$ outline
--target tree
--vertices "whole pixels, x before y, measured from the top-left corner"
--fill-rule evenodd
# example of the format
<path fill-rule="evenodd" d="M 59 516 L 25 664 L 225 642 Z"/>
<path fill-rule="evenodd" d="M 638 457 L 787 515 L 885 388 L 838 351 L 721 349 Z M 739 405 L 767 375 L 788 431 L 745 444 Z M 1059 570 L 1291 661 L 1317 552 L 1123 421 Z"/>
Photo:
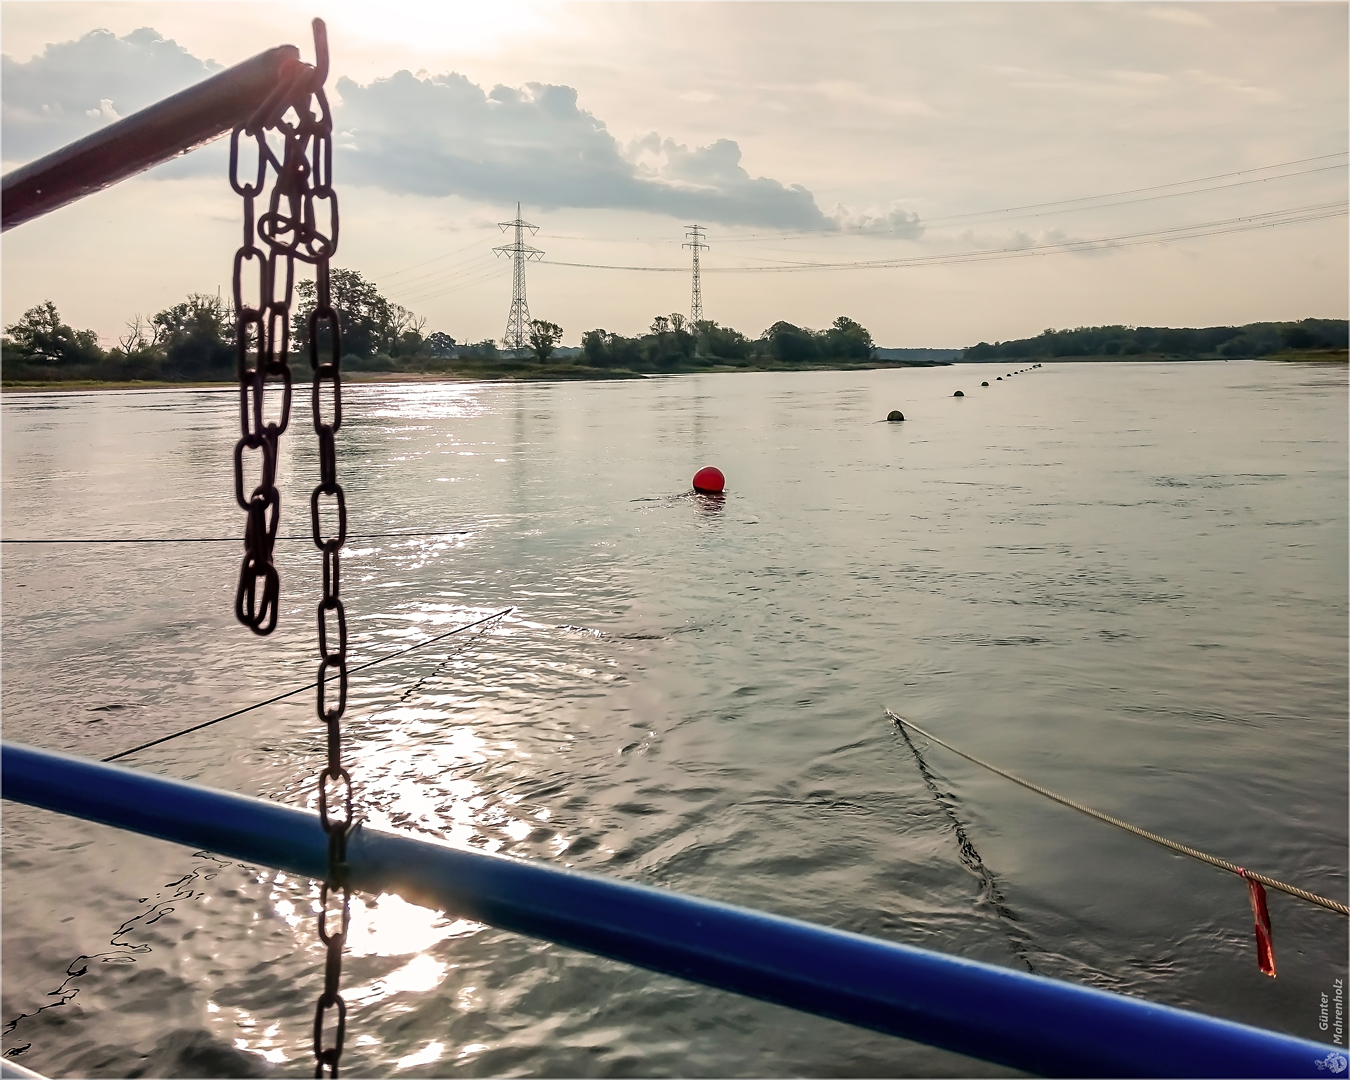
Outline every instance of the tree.
<path fill-rule="evenodd" d="M 581 344 L 584 359 L 589 366 L 596 367 L 607 367 L 613 362 L 607 344 L 607 333 L 602 329 L 595 329 L 586 332 L 582 335 Z"/>
<path fill-rule="evenodd" d="M 722 327 L 712 320 L 702 320 L 692 324 L 705 353 L 711 357 L 732 360 L 746 360 L 751 353 L 751 342 L 739 332 L 731 328 Z"/>
<path fill-rule="evenodd" d="M 872 358 L 874 347 L 873 339 L 868 331 L 857 322 L 841 315 L 834 322 L 829 330 L 825 331 L 820 342 L 820 351 L 823 357 L 835 359 L 860 360 L 868 360 Z"/>
<path fill-rule="evenodd" d="M 90 330 L 77 331 L 62 322 L 53 301 L 47 300 L 30 309 L 15 323 L 5 328 L 7 350 L 13 358 L 33 364 L 69 366 L 68 365 L 97 363 L 107 356 L 100 347 L 97 334 Z"/>
<path fill-rule="evenodd" d="M 380 342 L 381 350 L 392 356 L 414 356 L 423 350 L 425 343 L 422 333 L 427 321 L 425 317 L 418 316 L 401 305 L 390 304 L 390 321 Z"/>
<path fill-rule="evenodd" d="M 425 346 L 433 357 L 447 358 L 455 356 L 456 340 L 448 334 L 440 331 L 435 331 L 425 339 Z"/>
<path fill-rule="evenodd" d="M 219 295 L 192 293 L 185 300 L 156 314 L 149 322 L 154 329 L 154 343 L 164 351 L 163 373 L 172 378 L 227 378 L 235 369 L 234 328 L 231 310 Z"/>
<path fill-rule="evenodd" d="M 118 346 L 123 353 L 128 356 L 149 351 L 159 344 L 159 328 L 138 313 L 125 323 L 126 331 L 118 340 Z"/>
<path fill-rule="evenodd" d="M 539 363 L 547 363 L 561 338 L 563 331 L 561 327 L 550 322 L 539 320 L 532 320 L 530 324 L 529 341 L 530 347 Z"/>
<path fill-rule="evenodd" d="M 389 301 L 380 294 L 374 283 L 366 280 L 359 271 L 333 267 L 330 271 L 330 303 L 339 316 L 343 353 L 366 358 L 390 344 L 395 312 Z M 299 301 L 292 329 L 298 346 L 308 344 L 308 317 L 316 305 L 316 287 L 314 281 L 304 280 L 295 285 Z"/>
<path fill-rule="evenodd" d="M 766 330 L 763 337 L 767 352 L 776 360 L 786 363 L 809 362 L 818 359 L 818 352 L 815 336 L 810 331 L 780 320 Z"/>

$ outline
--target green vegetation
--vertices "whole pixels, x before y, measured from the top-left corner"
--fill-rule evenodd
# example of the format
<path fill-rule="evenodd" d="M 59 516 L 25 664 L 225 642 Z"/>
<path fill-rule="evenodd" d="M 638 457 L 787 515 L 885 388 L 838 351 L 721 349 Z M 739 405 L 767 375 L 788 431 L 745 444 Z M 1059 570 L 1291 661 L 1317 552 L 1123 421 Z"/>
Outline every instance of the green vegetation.
<path fill-rule="evenodd" d="M 461 344 L 443 330 L 425 334 L 426 320 L 381 295 L 358 271 L 335 268 L 330 277 L 331 302 L 340 317 L 344 371 L 359 378 L 574 379 L 614 378 L 701 371 L 839 369 L 942 363 L 952 356 L 940 350 L 878 350 L 866 328 L 842 315 L 819 332 L 779 320 L 755 339 L 710 320 L 690 324 L 680 313 L 655 317 L 647 333 L 632 338 L 597 328 L 583 333 L 580 348 L 560 347 L 564 328 L 543 319 L 531 322 L 528 351 L 505 352 L 491 340 Z M 234 382 L 237 364 L 232 307 L 219 296 L 195 294 L 149 318 L 135 316 L 112 349 L 102 349 L 96 333 L 67 326 L 50 300 L 37 305 L 5 329 L 0 373 L 6 386 Z M 1046 331 L 1036 338 L 974 345 L 960 357 L 966 361 L 1077 358 L 1123 359 L 1346 358 L 1347 321 L 1307 319 L 1300 322 L 1192 329 L 1111 326 Z M 293 366 L 298 380 L 309 376 L 309 318 L 316 304 L 314 283 L 298 282 L 291 324 Z M 331 332 L 326 322 L 318 322 L 322 334 Z"/>
<path fill-rule="evenodd" d="M 540 364 L 547 364 L 555 350 L 561 338 L 563 332 L 561 327 L 553 323 L 539 320 L 532 320 L 529 337 L 531 349 L 535 356 L 536 361 Z"/>
<path fill-rule="evenodd" d="M 542 319 L 531 322 L 529 352 L 505 353 L 492 340 L 461 344 L 443 330 L 425 334 L 426 320 L 387 299 L 357 271 L 335 267 L 330 274 L 330 300 L 340 319 L 343 371 L 374 378 L 451 377 L 475 379 L 582 379 L 635 377 L 650 373 L 888 366 L 905 361 L 877 360 L 870 333 L 854 320 L 842 316 L 821 332 L 778 321 L 755 340 L 709 320 L 691 326 L 681 314 L 655 317 L 647 334 L 631 338 L 597 329 L 584 333 L 580 349 L 559 347 L 564 328 Z M 5 386 L 60 384 L 234 382 L 237 366 L 233 311 L 220 296 L 196 294 L 148 319 L 136 315 L 114 348 L 104 350 L 92 331 L 76 331 L 64 323 L 51 300 L 37 306 L 5 330 L 1 372 Z M 298 282 L 291 322 L 292 364 L 299 380 L 308 377 L 309 319 L 317 304 L 314 282 Z M 326 320 L 315 323 L 324 339 L 331 331 Z M 319 346 L 326 355 L 331 343 L 321 338 Z"/>
<path fill-rule="evenodd" d="M 187 299 L 147 319 L 138 315 L 130 321 L 116 348 L 104 351 L 93 331 L 76 331 L 62 321 L 54 304 L 49 300 L 27 311 L 19 321 L 5 328 L 0 357 L 4 382 L 67 382 L 213 381 L 234 379 L 233 319 L 229 308 L 219 297 L 192 293 Z"/>
<path fill-rule="evenodd" d="M 825 331 L 811 331 L 780 320 L 753 340 L 738 331 L 709 320 L 689 324 L 681 314 L 655 317 L 648 334 L 631 338 L 596 328 L 582 335 L 581 359 L 590 367 L 638 374 L 740 369 L 769 370 L 890 366 L 874 359 L 875 348 L 869 332 L 854 320 L 841 316 Z"/>
<path fill-rule="evenodd" d="M 1082 327 L 1072 330 L 1046 330 L 1037 337 L 990 344 L 983 342 L 966 350 L 962 357 L 965 361 L 1091 358 L 1124 359 L 1239 359 L 1278 357 L 1345 359 L 1347 348 L 1347 320 L 1306 319 L 1299 322 L 1260 322 L 1238 327 L 1213 327 L 1197 329 L 1112 326 Z"/>

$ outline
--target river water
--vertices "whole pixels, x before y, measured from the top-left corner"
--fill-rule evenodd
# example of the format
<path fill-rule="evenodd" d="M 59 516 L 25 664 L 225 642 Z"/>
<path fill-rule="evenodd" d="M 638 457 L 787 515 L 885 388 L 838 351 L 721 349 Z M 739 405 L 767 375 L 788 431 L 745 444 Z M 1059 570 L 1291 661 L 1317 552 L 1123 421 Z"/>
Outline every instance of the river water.
<path fill-rule="evenodd" d="M 1347 381 L 1345 368 L 1255 362 L 955 367 L 865 372 L 717 374 L 590 384 L 349 385 L 338 461 L 352 516 L 343 585 L 355 664 L 512 605 L 502 620 L 353 676 L 345 745 L 369 822 L 714 898 L 1318 1038 L 1319 997 L 1347 975 L 1347 920 L 1272 891 L 1277 980 L 1258 972 L 1243 882 L 1063 808 L 918 739 L 933 787 L 883 711 L 887 707 L 1001 767 L 1145 828 L 1331 897 L 1347 897 Z M 308 1075 L 311 1011 L 323 977 L 309 882 L 8 803 L 3 807 L 4 1052 L 51 1075 Z M 996 1067 L 589 957 L 379 896 L 358 899 L 343 984 L 350 1011 L 344 1070 L 350 1075 L 1001 1075 Z M 4 737 L 97 758 L 312 680 L 319 555 L 306 540 L 279 540 L 282 624 L 264 641 L 233 622 L 239 543 L 5 545 L 3 571 Z M 242 533 L 229 464 L 237 413 L 227 392 L 169 391 L 4 395 L 3 530 L 5 538 L 228 537 Z M 307 693 L 140 753 L 123 764 L 285 802 L 311 806 L 323 737 Z M 283 537 L 303 534 L 316 467 L 312 432 L 298 420 L 282 453 Z M 710 463 L 728 475 L 724 501 L 686 495 L 693 471 Z M 398 530 L 449 530 L 448 535 L 358 538 Z"/>

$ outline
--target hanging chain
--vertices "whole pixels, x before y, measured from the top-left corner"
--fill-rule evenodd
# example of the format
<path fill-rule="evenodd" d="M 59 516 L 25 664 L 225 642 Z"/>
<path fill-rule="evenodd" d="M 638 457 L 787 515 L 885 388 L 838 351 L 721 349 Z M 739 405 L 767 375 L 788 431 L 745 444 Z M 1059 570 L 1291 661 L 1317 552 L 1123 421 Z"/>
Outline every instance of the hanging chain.
<path fill-rule="evenodd" d="M 320 896 L 317 931 L 325 950 L 324 985 L 313 1015 L 314 1076 L 337 1076 L 345 1035 L 346 1005 L 339 992 L 342 958 L 350 922 L 350 892 L 346 878 L 346 840 L 354 824 L 352 778 L 342 763 L 340 723 L 347 697 L 347 626 L 340 591 L 340 552 L 346 540 L 347 516 L 344 491 L 337 481 L 335 436 L 341 425 L 340 326 L 331 298 L 329 261 L 337 246 L 339 221 L 336 195 L 331 185 L 332 122 L 324 89 L 329 64 L 324 21 L 313 20 L 316 66 L 296 64 L 284 70 L 277 89 L 246 124 L 236 128 L 231 137 L 230 183 L 244 201 L 244 242 L 235 257 L 233 274 L 241 436 L 234 453 L 236 499 L 248 515 L 236 605 L 237 618 L 260 636 L 276 628 L 280 581 L 271 557 L 281 509 L 276 484 L 279 441 L 289 422 L 293 378 L 288 359 L 295 260 L 315 265 L 315 302 L 306 326 L 312 372 L 312 418 L 319 445 L 319 482 L 311 496 L 312 537 L 323 556 L 323 593 L 317 609 L 318 653 L 317 712 L 327 731 L 327 760 L 317 779 L 320 822 L 328 838 L 328 865 Z M 256 176 L 239 180 L 240 136 L 253 140 L 258 158 Z M 264 422 L 264 404 L 269 378 L 280 378 L 279 419 Z M 260 453 L 259 482 L 245 499 L 244 452 Z M 275 174 L 266 213 L 255 219 L 254 203 L 265 187 L 270 172 Z M 245 297 L 243 280 L 247 267 L 256 267 L 257 291 Z M 330 894 L 342 896 L 336 928 L 330 928 Z M 324 534 L 324 505 L 336 518 L 336 534 Z M 324 1028 L 331 1012 L 337 1013 L 331 1041 L 326 1044 Z M 336 701 L 329 705 L 327 682 L 336 681 Z M 269 133 L 281 142 L 280 157 L 268 141 Z"/>
<path fill-rule="evenodd" d="M 323 86 L 327 73 L 326 31 L 321 20 L 315 20 L 316 68 L 294 61 L 283 66 L 277 88 L 246 123 L 233 129 L 230 147 L 230 183 L 243 202 L 243 243 L 235 255 L 232 274 L 241 435 L 234 452 L 235 495 L 247 518 L 236 604 L 237 619 L 261 636 L 275 629 L 279 603 L 279 578 L 271 557 L 281 511 L 276 484 L 280 438 L 288 427 L 292 396 L 292 374 L 289 362 L 290 317 L 296 260 L 315 265 L 321 292 L 319 310 L 326 309 L 336 350 L 336 319 L 327 303 L 328 261 L 337 245 L 338 221 L 336 198 L 331 187 L 331 117 Z M 256 168 L 240 176 L 242 146 L 251 141 L 256 152 Z M 258 455 L 256 484 L 247 495 L 245 456 Z M 259 216 L 254 206 L 274 173 L 266 212 Z M 267 391 L 281 394 L 275 419 L 267 419 Z M 280 143 L 280 154 L 269 141 L 269 134 Z M 318 212 L 326 208 L 327 222 L 318 221 Z"/>

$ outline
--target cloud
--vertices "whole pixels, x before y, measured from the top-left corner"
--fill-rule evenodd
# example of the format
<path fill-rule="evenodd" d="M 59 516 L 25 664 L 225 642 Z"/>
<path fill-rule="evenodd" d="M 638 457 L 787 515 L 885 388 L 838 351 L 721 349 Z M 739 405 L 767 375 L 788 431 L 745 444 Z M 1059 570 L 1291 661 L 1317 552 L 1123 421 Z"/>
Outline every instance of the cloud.
<path fill-rule="evenodd" d="M 1213 27 L 1213 23 L 1204 15 L 1192 8 L 1169 4 L 1164 6 L 1146 8 L 1146 13 L 1151 18 L 1183 25 L 1209 29 Z"/>
<path fill-rule="evenodd" d="M 95 30 L 74 41 L 48 45 L 42 53 L 23 63 L 0 56 L 0 121 L 3 125 L 3 148 L 5 161 L 26 161 L 41 156 L 160 99 L 177 92 L 221 70 L 215 61 L 198 59 L 151 28 L 142 28 L 120 38 L 107 30 Z"/>
<path fill-rule="evenodd" d="M 957 241 L 961 247 L 973 252 L 1003 252 L 1066 248 L 1073 253 L 1081 255 L 1093 255 L 1120 247 L 1119 243 L 1109 240 L 1083 238 L 1068 233 L 1058 227 L 1031 232 L 1024 230 L 1011 230 L 997 233 L 968 229 L 957 234 Z"/>
<path fill-rule="evenodd" d="M 834 227 L 842 231 L 885 236 L 914 240 L 924 235 L 925 228 L 918 213 L 905 209 L 894 202 L 889 208 L 854 212 L 838 204 L 830 216 Z"/>
<path fill-rule="evenodd" d="M 336 179 L 389 191 L 435 197 L 456 195 L 506 206 L 519 200 L 531 206 L 638 210 L 709 223 L 828 231 L 835 227 L 806 188 L 748 174 L 737 142 L 725 139 L 692 148 L 653 133 L 622 147 L 599 118 L 579 107 L 575 88 L 531 82 L 518 89 L 499 85 L 487 92 L 458 73 L 430 76 L 402 71 L 364 86 L 348 78 L 337 79 L 334 98 Z M 108 30 L 94 30 L 77 40 L 51 45 L 25 63 L 4 56 L 0 97 L 5 161 L 30 161 L 220 71 L 215 61 L 202 60 L 148 27 L 119 38 Z M 224 147 L 220 144 L 155 169 L 157 178 L 224 172 Z"/>
<path fill-rule="evenodd" d="M 454 194 L 506 204 L 519 201 L 547 208 L 562 207 L 640 210 L 727 225 L 752 225 L 826 230 L 832 226 L 806 188 L 752 175 L 743 168 L 739 144 L 725 138 L 693 149 L 653 133 L 622 147 L 599 118 L 578 107 L 575 88 L 531 82 L 519 89 L 498 85 L 488 92 L 456 73 L 422 79 L 402 71 L 364 87 L 347 78 L 338 80 L 339 168 L 357 181 L 393 191 L 435 196 Z"/>

